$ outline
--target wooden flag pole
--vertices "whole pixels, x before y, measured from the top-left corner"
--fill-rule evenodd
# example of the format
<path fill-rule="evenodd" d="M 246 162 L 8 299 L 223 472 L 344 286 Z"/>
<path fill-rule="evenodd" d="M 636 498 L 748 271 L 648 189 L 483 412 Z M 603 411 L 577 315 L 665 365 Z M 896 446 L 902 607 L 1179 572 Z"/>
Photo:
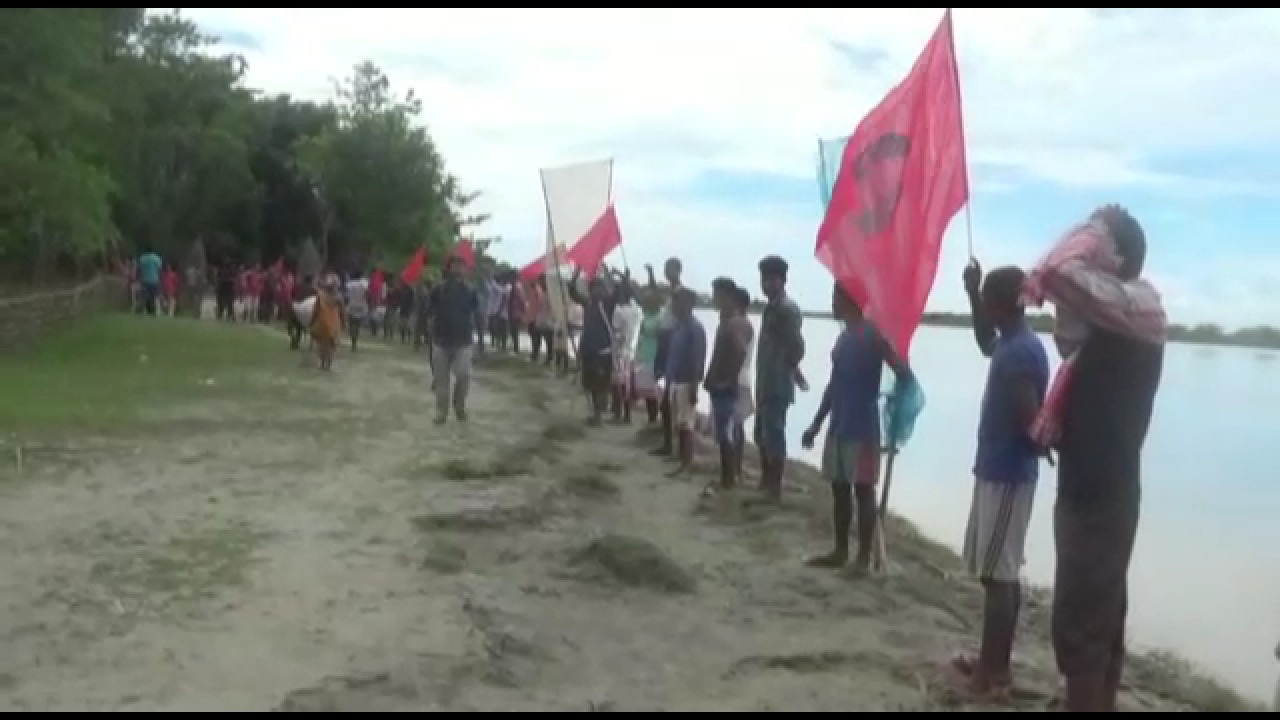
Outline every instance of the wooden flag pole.
<path fill-rule="evenodd" d="M 889 448 L 884 473 L 884 480 L 877 512 L 877 522 L 873 539 L 872 569 L 878 573 L 886 573 L 888 568 L 888 559 L 885 526 L 887 518 L 888 504 L 897 451 L 893 448 Z"/>

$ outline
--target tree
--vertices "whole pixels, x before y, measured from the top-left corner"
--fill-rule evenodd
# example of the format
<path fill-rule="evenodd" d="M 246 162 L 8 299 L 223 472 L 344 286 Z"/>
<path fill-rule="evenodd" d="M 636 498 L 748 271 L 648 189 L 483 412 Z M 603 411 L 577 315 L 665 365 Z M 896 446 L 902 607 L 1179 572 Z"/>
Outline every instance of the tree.
<path fill-rule="evenodd" d="M 148 245 L 177 265 L 203 270 L 207 262 L 276 263 L 341 266 L 398 265 L 422 245 L 437 262 L 451 250 L 463 227 L 473 234 L 489 217 L 473 208 L 480 191 L 462 189 L 445 164 L 422 121 L 420 101 L 412 94 L 393 91 L 390 81 L 373 63 L 362 63 L 336 87 L 333 103 L 319 104 L 257 93 L 243 84 L 246 62 L 178 13 L 146 16 L 142 8 L 16 8 L 3 11 L 0 27 L 0 275 L 29 282 L 96 270 L 110 259 L 126 259 Z M 497 238 L 476 238 L 479 253 Z"/>
<path fill-rule="evenodd" d="M 261 200 L 250 168 L 248 138 L 252 123 L 252 94 L 240 85 L 246 67 L 242 57 L 214 52 L 215 41 L 178 14 L 149 17 L 133 40 L 123 66 L 130 82 L 121 84 L 113 110 L 116 126 L 115 176 L 119 185 L 116 207 L 119 226 L 134 247 L 151 246 L 167 257 L 174 257 L 201 232 L 224 225 L 222 221 L 234 211 L 254 224 Z M 217 256 L 236 251 L 232 240 L 222 239 L 210 250 Z"/>
<path fill-rule="evenodd" d="M 451 246 L 457 224 L 450 204 L 456 195 L 454 179 L 444 172 L 442 160 L 425 128 L 416 124 L 422 103 L 410 92 L 400 96 L 392 91 L 387 77 L 372 62 L 358 64 L 350 77 L 336 84 L 336 124 L 303 143 L 297 155 L 312 181 L 317 209 L 324 220 L 319 249 L 328 264 L 402 264 L 419 246 L 426 246 L 430 257 L 443 253 Z"/>

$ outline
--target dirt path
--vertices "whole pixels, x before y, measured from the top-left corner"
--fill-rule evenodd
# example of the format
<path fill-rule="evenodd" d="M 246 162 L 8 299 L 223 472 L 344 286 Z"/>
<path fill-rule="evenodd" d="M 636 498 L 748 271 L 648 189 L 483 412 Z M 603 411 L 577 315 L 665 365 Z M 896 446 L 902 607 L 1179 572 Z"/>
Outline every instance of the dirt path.
<path fill-rule="evenodd" d="M 300 370 L 276 379 L 296 399 L 285 414 L 263 418 L 234 403 L 189 409 L 154 436 L 82 441 L 29 464 L 20 481 L 6 483 L 0 505 L 0 594 L 5 603 L 0 709 L 54 711 L 433 711 L 761 711 L 936 710 L 949 703 L 932 683 L 934 664 L 973 633 L 976 596 L 945 576 L 946 553 L 912 538 L 893 538 L 899 574 L 867 581 L 807 570 L 798 562 L 826 527 L 821 497 L 801 488 L 778 510 L 755 504 L 745 495 L 698 508 L 692 483 L 666 479 L 661 464 L 643 452 L 634 427 L 585 431 L 572 412 L 573 389 L 513 360 L 478 371 L 470 423 L 433 427 L 425 361 L 399 352 L 375 349 L 341 359 L 334 378 Z M 1045 647 L 1030 641 L 1020 663 L 1028 688 L 1017 706 L 1041 709 L 1055 688 Z M 1131 698 L 1140 706 L 1161 706 L 1149 692 Z"/>

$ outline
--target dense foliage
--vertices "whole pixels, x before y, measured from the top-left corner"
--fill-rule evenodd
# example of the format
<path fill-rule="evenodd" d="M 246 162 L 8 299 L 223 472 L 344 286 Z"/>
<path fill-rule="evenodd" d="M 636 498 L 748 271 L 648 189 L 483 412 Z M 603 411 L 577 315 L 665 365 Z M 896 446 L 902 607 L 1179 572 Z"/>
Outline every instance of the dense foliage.
<path fill-rule="evenodd" d="M 322 104 L 263 94 L 245 85 L 246 62 L 178 14 L 150 15 L 140 8 L 13 8 L 0 11 L 0 279 L 27 284 L 92 273 L 149 245 L 169 261 L 295 262 L 306 253 L 333 267 L 398 266 L 421 245 L 436 259 L 488 217 L 466 212 L 479 193 L 461 190 L 420 119 L 421 103 L 412 93 L 396 93 L 386 75 L 370 62 L 360 64 L 336 86 L 332 101 Z"/>

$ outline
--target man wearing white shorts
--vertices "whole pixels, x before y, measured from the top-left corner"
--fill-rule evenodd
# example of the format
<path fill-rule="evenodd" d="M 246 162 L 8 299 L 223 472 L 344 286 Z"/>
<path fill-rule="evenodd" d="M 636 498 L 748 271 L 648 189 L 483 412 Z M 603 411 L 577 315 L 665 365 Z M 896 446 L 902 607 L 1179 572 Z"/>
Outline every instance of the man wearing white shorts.
<path fill-rule="evenodd" d="M 1021 603 L 1020 573 L 1024 562 L 1025 542 L 1033 505 L 1041 453 L 1029 432 L 1044 399 L 1049 380 L 1048 356 L 1041 341 L 1025 320 L 1020 298 L 1024 275 L 1017 267 L 1002 267 L 991 272 L 979 289 L 981 272 L 974 263 L 965 273 L 965 283 L 971 302 L 975 335 L 981 349 L 991 360 L 981 408 L 974 473 L 975 485 L 963 554 L 970 573 L 983 585 L 985 596 L 980 651 L 976 660 L 957 656 L 950 668 L 955 688 L 968 695 L 989 697 L 1006 693 L 1012 686 L 1011 657 Z"/>

